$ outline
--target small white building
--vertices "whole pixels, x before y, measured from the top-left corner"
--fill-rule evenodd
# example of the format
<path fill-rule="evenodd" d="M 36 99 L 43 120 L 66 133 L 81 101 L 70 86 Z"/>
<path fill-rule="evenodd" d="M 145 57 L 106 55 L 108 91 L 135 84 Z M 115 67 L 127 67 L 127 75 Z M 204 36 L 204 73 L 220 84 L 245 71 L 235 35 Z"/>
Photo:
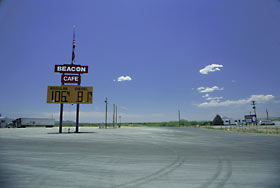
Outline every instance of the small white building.
<path fill-rule="evenodd" d="M 222 120 L 224 121 L 224 125 L 239 125 L 243 124 L 242 120 L 232 119 L 234 118 L 223 117 Z"/>

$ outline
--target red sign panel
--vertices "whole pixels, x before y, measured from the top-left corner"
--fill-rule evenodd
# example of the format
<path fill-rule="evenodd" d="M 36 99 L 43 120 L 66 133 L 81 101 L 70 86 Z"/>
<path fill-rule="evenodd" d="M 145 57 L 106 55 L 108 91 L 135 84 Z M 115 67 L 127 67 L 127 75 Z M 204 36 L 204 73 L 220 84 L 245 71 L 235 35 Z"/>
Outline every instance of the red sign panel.
<path fill-rule="evenodd" d="M 60 73 L 72 73 L 79 74 L 88 73 L 88 66 L 77 65 L 73 65 L 70 64 L 66 65 L 55 65 L 55 72 Z"/>
<path fill-rule="evenodd" d="M 61 78 L 61 82 L 64 83 L 81 83 L 81 76 L 79 75 L 62 75 Z"/>

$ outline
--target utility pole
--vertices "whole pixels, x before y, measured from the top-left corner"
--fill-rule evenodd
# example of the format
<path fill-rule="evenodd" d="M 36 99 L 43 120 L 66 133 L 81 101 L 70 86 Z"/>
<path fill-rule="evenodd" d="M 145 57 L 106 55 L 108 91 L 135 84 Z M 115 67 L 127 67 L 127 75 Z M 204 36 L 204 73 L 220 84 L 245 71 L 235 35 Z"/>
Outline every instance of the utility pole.
<path fill-rule="evenodd" d="M 254 110 L 254 112 L 256 120 L 256 124 L 257 126 L 257 121 L 256 108 L 256 101 L 250 101 L 253 103 L 250 105 L 254 106 L 252 107 Z"/>
<path fill-rule="evenodd" d="M 117 127 L 117 122 L 118 118 L 117 113 L 117 106 L 116 104 L 116 108 L 115 117 L 116 125 Z"/>
<path fill-rule="evenodd" d="M 268 110 L 266 108 L 267 121 L 269 119 Z"/>
<path fill-rule="evenodd" d="M 119 116 L 120 121 L 119 128 L 121 127 L 121 116 Z"/>
<path fill-rule="evenodd" d="M 77 104 L 76 111 L 76 128 L 75 133 L 79 133 L 79 112 L 80 104 Z M 79 83 L 79 85 L 80 85 L 80 84 Z"/>
<path fill-rule="evenodd" d="M 106 96 L 105 105 L 106 103 L 105 107 L 106 106 L 105 119 L 105 127 L 107 130 L 107 114 L 108 108 L 107 110 L 108 100 Z"/>
<path fill-rule="evenodd" d="M 63 103 L 61 103 L 60 106 L 60 115 L 59 128 L 59 133 L 62 133 L 62 129 L 63 119 Z M 62 85 L 64 85 L 63 82 Z"/>
<path fill-rule="evenodd" d="M 178 124 L 180 128 L 180 110 L 178 110 Z"/>
<path fill-rule="evenodd" d="M 113 127 L 115 127 L 115 104 L 113 104 Z"/>

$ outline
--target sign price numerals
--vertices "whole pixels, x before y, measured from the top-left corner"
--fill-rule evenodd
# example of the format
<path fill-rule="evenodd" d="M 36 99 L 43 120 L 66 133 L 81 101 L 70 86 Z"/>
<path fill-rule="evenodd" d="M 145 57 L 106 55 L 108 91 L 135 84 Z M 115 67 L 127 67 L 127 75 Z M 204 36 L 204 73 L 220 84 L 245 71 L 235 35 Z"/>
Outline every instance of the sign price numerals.
<path fill-rule="evenodd" d="M 56 104 L 60 103 L 79 104 L 92 104 L 92 95 L 93 97 L 92 87 L 69 86 L 49 86 L 48 89 L 47 103 L 56 103 Z"/>
<path fill-rule="evenodd" d="M 77 94 L 77 101 L 78 103 L 83 102 L 89 103 L 90 101 L 91 98 L 92 100 L 92 92 L 87 92 L 86 97 L 86 101 L 82 100 L 84 99 L 84 92 L 82 91 L 78 91 Z"/>
<path fill-rule="evenodd" d="M 54 102 L 59 102 L 57 103 L 62 102 L 68 102 L 67 97 L 67 96 L 70 97 L 70 92 L 68 91 L 52 91 L 51 97 L 52 95 L 51 100 Z"/>
<path fill-rule="evenodd" d="M 72 102 L 68 100 L 70 97 L 70 92 L 68 91 L 52 91 L 51 96 L 51 101 L 52 101 L 56 103 L 66 103 L 70 102 L 70 103 Z M 75 102 L 80 103 L 84 103 L 82 102 L 89 103 L 91 101 L 92 97 L 92 92 L 90 92 L 78 91 L 76 95 L 72 95 L 74 96 L 74 100 L 76 98 Z M 87 93 L 86 94 L 86 95 L 83 94 Z M 86 98 L 86 100 L 83 99 Z"/>

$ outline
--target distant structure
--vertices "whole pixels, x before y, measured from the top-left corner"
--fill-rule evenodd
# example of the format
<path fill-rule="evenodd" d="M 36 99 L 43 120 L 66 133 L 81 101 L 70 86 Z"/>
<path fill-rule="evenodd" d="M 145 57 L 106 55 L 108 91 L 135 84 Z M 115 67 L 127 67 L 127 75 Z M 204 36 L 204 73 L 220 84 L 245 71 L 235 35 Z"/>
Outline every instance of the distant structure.
<path fill-rule="evenodd" d="M 2 117 L 1 113 L 0 115 L 0 128 L 5 128 L 13 126 L 12 125 L 12 123 L 13 119 L 5 117 Z"/>
<path fill-rule="evenodd" d="M 227 117 L 222 117 L 222 119 L 224 123 L 224 125 L 240 125 L 244 123 L 244 121 L 239 119 L 235 119 Z"/>
<path fill-rule="evenodd" d="M 53 127 L 55 124 L 55 119 L 43 118 L 19 118 L 13 121 L 13 127 L 19 128 L 32 127 Z"/>

